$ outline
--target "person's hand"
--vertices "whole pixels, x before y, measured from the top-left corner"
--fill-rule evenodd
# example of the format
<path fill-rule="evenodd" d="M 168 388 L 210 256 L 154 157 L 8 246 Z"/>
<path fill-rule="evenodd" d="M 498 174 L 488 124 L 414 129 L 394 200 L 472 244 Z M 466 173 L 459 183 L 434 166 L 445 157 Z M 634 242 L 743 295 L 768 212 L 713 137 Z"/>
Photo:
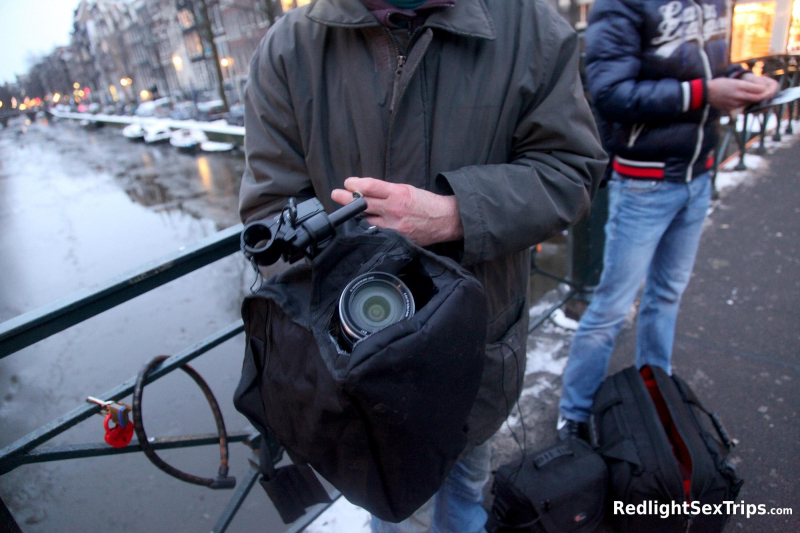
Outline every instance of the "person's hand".
<path fill-rule="evenodd" d="M 331 197 L 336 203 L 347 204 L 353 201 L 353 192 L 360 192 L 367 201 L 367 221 L 373 225 L 395 230 L 407 236 L 418 246 L 427 246 L 435 243 L 453 241 L 463 237 L 463 229 L 456 197 L 439 195 L 405 184 L 395 184 L 371 178 L 350 177 L 343 183 L 347 190 L 337 189 L 331 192 Z"/>
<path fill-rule="evenodd" d="M 767 76 L 757 76 L 750 72 L 746 72 L 740 79 L 756 83 L 762 87 L 763 93 L 762 99 L 771 98 L 778 92 L 780 86 L 778 82 L 772 78 Z"/>
<path fill-rule="evenodd" d="M 722 77 L 707 81 L 707 99 L 710 106 L 723 111 L 728 111 L 754 103 L 761 101 L 766 93 L 765 88 L 762 82 L 740 79 L 733 79 Z"/>

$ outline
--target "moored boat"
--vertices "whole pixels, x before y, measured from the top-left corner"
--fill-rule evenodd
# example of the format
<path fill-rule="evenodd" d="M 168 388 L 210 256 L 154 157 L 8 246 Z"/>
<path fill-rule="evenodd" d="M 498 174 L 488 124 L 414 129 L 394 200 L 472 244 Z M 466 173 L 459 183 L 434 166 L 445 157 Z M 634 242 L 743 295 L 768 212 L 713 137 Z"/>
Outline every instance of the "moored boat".
<path fill-rule="evenodd" d="M 145 135 L 145 131 L 140 123 L 132 123 L 124 128 L 122 131 L 123 136 L 131 140 L 143 140 Z"/>
<path fill-rule="evenodd" d="M 155 144 L 169 141 L 173 132 L 166 124 L 155 124 L 145 128 L 144 141 L 149 144 Z"/>
<path fill-rule="evenodd" d="M 219 142 L 208 141 L 201 143 L 201 149 L 205 152 L 229 152 L 234 150 L 238 148 L 237 144 L 231 143 L 225 143 Z"/>
<path fill-rule="evenodd" d="M 181 152 L 186 153 L 194 153 L 201 147 L 199 146 L 209 140 L 203 131 L 198 129 L 190 129 L 181 129 L 173 132 L 170 138 L 170 144 Z"/>

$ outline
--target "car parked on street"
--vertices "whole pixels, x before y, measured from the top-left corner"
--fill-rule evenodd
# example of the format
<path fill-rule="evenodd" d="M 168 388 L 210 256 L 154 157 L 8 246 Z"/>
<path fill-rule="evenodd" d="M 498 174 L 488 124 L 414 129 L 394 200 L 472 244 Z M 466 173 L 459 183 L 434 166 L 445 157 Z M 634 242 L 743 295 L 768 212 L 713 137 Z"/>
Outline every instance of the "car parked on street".
<path fill-rule="evenodd" d="M 202 102 L 197 104 L 197 120 L 201 121 L 208 122 L 224 119 L 227 111 L 222 100 L 210 100 L 212 101 Z"/>
<path fill-rule="evenodd" d="M 229 125 L 240 126 L 244 126 L 244 112 L 245 108 L 242 103 L 237 103 L 232 105 L 228 113 L 225 114 L 224 118 L 228 123 Z"/>

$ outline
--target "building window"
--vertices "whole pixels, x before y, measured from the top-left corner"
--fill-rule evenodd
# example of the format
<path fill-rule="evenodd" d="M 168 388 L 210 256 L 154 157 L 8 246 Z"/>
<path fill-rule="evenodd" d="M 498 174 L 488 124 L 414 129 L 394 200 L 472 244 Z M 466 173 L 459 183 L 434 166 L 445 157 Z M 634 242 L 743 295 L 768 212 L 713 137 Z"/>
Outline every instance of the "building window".
<path fill-rule="evenodd" d="M 183 29 L 192 29 L 195 25 L 195 20 L 193 14 L 188 10 L 185 9 L 178 12 L 178 19 L 180 24 Z"/>

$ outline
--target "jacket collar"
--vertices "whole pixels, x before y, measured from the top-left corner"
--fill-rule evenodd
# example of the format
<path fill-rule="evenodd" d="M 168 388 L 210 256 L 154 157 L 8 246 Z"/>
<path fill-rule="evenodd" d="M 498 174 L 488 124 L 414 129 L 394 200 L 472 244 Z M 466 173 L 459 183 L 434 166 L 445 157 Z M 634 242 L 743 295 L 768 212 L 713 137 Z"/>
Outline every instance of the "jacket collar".
<path fill-rule="evenodd" d="M 454 7 L 444 9 L 430 15 L 423 27 L 438 28 L 459 35 L 494 40 L 496 36 L 496 31 L 484 0 L 457 0 Z M 324 25 L 352 28 L 377 27 L 379 23 L 363 4 L 360 0 L 316 0 L 306 15 L 309 19 Z"/>

